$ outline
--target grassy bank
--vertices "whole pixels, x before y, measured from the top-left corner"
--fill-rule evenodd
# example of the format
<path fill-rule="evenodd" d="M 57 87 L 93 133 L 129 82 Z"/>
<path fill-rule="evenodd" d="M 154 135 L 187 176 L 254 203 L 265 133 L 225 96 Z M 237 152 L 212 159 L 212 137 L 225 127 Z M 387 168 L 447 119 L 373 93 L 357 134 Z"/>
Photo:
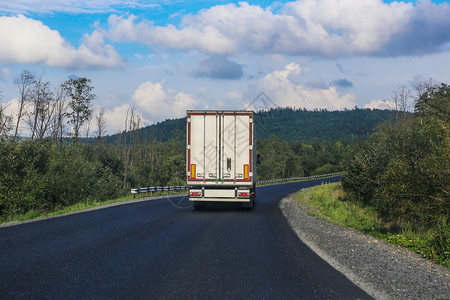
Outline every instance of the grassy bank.
<path fill-rule="evenodd" d="M 317 186 L 313 188 L 303 190 L 295 196 L 295 200 L 304 204 L 308 209 L 310 213 L 318 217 L 342 226 L 347 226 L 355 229 L 383 240 L 392 244 L 407 248 L 420 254 L 424 257 L 444 266 L 450 267 L 450 226 L 446 224 L 437 225 L 433 228 L 429 228 L 421 232 L 416 232 L 407 227 L 402 229 L 392 224 L 385 224 L 378 219 L 375 209 L 356 203 L 347 201 L 343 189 L 339 183 L 327 185 Z"/>

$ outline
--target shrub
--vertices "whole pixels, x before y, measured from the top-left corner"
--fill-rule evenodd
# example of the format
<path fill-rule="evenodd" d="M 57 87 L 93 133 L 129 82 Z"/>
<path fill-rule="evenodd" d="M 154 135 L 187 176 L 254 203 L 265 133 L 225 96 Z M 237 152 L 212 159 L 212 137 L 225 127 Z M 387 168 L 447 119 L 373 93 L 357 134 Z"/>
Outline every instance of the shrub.
<path fill-rule="evenodd" d="M 4 218 L 11 215 L 24 214 L 30 211 L 38 211 L 45 212 L 82 202 L 91 201 L 102 201 L 120 196 L 123 192 L 120 186 L 120 178 L 112 172 L 111 168 L 100 161 L 99 157 L 85 146 L 77 144 L 63 145 L 54 145 L 47 141 L 38 142 L 29 140 L 17 143 L 0 141 L 0 217 Z"/>

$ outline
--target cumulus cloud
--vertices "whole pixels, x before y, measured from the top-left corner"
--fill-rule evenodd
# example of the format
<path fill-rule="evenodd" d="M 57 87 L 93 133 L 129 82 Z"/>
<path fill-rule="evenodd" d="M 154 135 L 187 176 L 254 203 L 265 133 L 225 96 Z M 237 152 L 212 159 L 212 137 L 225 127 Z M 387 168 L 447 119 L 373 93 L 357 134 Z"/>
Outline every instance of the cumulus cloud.
<path fill-rule="evenodd" d="M 377 109 L 393 109 L 393 107 L 395 107 L 394 103 L 390 102 L 392 101 L 385 100 L 381 100 L 377 99 L 378 100 L 373 100 L 369 103 L 365 105 L 364 104 L 364 108 Z"/>
<path fill-rule="evenodd" d="M 108 20 L 108 28 L 104 33 L 110 38 L 118 41 L 139 42 L 154 48 L 168 48 L 182 50 L 196 50 L 204 53 L 226 55 L 239 53 L 243 51 L 255 53 L 301 55 L 318 55 L 333 56 L 354 54 L 369 55 L 387 55 L 420 54 L 427 51 L 439 51 L 450 42 L 450 33 L 448 29 L 450 24 L 450 5 L 445 4 L 436 5 L 427 0 L 422 1 L 417 4 L 400 2 L 385 3 L 380 0 L 355 1 L 351 0 L 303 0 L 284 4 L 275 11 L 246 3 L 219 5 L 203 10 L 196 14 L 183 16 L 180 25 L 155 26 L 151 21 L 138 19 L 135 15 L 123 16 L 112 15 Z"/>
<path fill-rule="evenodd" d="M 245 103 L 243 103 L 243 96 L 240 92 L 236 91 L 230 91 L 218 99 L 217 99 L 215 103 L 213 104 L 216 106 L 211 108 L 208 106 L 203 107 L 206 109 L 244 109 L 245 107 Z"/>
<path fill-rule="evenodd" d="M 1 102 L 2 98 L 0 93 L 0 105 L 2 105 L 4 110 L 4 114 L 8 116 L 12 117 L 13 124 L 14 128 L 15 128 L 17 120 L 17 117 L 19 109 L 19 99 L 17 98 L 12 98 L 8 100 L 4 99 L 6 101 L 2 101 Z M 23 119 L 19 125 L 18 133 L 21 135 L 27 136 L 31 134 L 29 128 Z M 24 113 L 28 113 L 28 112 L 26 107 Z"/>
<path fill-rule="evenodd" d="M 382 52 L 383 55 L 422 55 L 430 53 L 449 50 L 450 38 L 450 5 L 447 3 L 435 4 L 428 0 L 418 1 L 416 8 L 408 11 L 406 15 L 407 21 L 396 31 L 391 35 L 389 43 L 387 43 Z"/>
<path fill-rule="evenodd" d="M 181 29 L 176 28 L 175 26 L 170 24 L 166 27 L 160 26 L 154 26 L 153 22 L 144 20 L 138 23 L 134 23 L 138 18 L 133 15 L 126 17 L 113 15 L 108 18 L 109 31 L 103 33 L 108 37 L 113 40 L 125 42 L 139 42 L 148 46 L 168 48 L 183 50 L 188 50 L 197 49 L 204 53 L 221 54 L 235 53 L 235 43 L 231 37 L 228 37 L 221 33 L 218 28 L 209 25 L 203 26 L 187 26 Z"/>
<path fill-rule="evenodd" d="M 18 110 L 17 108 L 19 104 L 19 99 L 17 98 L 13 98 L 11 99 L 10 99 L 4 103 L 3 102 L 3 106 L 5 110 L 5 114 L 9 116 L 13 116 L 14 119 L 15 117 L 16 119 Z M 14 121 L 16 121 L 15 119 Z"/>
<path fill-rule="evenodd" d="M 167 118 L 176 118 L 185 116 L 187 109 L 193 109 L 199 104 L 199 100 L 195 99 L 192 95 L 183 92 L 179 92 L 163 87 L 164 82 L 155 83 L 148 81 L 141 84 L 135 91 L 132 97 L 139 111 L 143 113 L 144 119 L 152 122 L 161 121 Z"/>
<path fill-rule="evenodd" d="M 236 63 L 229 60 L 226 57 L 215 55 L 203 58 L 198 61 L 198 65 L 196 69 L 191 73 L 196 77 L 204 77 L 216 79 L 240 79 L 243 75 L 242 65 Z"/>
<path fill-rule="evenodd" d="M 82 42 L 78 49 L 77 49 L 61 37 L 58 31 L 51 29 L 39 21 L 20 15 L 14 17 L 10 17 L 4 16 L 0 17 L 0 46 L 0 63 L 10 64 L 15 63 L 23 64 L 32 63 L 41 63 L 50 66 L 73 68 L 118 67 L 123 65 L 124 61 L 111 45 L 104 44 L 103 36 L 96 30 L 91 35 L 87 34 L 83 36 Z"/>
<path fill-rule="evenodd" d="M 125 105 L 118 106 L 111 109 L 105 109 L 104 113 L 104 117 L 106 126 L 106 130 L 108 131 L 108 134 L 112 134 L 123 131 L 125 128 L 125 119 L 127 115 L 127 112 L 130 111 L 131 107 L 129 104 L 123 104 Z M 142 120 L 142 116 L 141 114 L 141 118 Z"/>
<path fill-rule="evenodd" d="M 356 102 L 356 96 L 350 93 L 340 94 L 334 86 L 323 87 L 323 88 L 307 86 L 301 83 L 298 77 L 301 73 L 302 68 L 297 64 L 291 63 L 282 70 L 275 71 L 268 74 L 260 80 L 255 88 L 265 92 L 276 105 L 282 107 L 287 106 L 310 109 L 323 108 L 331 110 L 336 110 L 354 107 Z"/>

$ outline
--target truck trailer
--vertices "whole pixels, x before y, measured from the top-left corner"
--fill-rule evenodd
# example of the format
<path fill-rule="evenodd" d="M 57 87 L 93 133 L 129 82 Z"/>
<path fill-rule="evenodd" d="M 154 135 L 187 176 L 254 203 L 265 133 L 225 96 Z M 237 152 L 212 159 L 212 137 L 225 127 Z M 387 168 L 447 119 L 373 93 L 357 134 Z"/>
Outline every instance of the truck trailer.
<path fill-rule="evenodd" d="M 196 209 L 204 207 L 210 202 L 231 202 L 242 203 L 242 206 L 250 208 L 254 205 L 256 194 L 256 150 L 254 126 L 254 113 L 249 111 L 188 110 L 186 119 L 187 123 L 186 147 L 187 179 L 187 185 L 189 189 L 189 199 Z"/>

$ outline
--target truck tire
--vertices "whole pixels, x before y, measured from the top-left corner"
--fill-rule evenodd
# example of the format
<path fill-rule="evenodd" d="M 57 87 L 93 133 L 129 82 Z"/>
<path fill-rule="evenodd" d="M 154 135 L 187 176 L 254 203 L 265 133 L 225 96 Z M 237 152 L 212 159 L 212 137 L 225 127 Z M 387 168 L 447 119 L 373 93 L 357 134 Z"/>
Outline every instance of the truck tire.
<path fill-rule="evenodd" d="M 254 202 L 254 197 L 251 197 L 251 198 L 250 202 L 244 202 L 242 203 L 242 207 L 247 209 L 250 210 L 253 208 L 254 204 L 255 200 Z"/>

